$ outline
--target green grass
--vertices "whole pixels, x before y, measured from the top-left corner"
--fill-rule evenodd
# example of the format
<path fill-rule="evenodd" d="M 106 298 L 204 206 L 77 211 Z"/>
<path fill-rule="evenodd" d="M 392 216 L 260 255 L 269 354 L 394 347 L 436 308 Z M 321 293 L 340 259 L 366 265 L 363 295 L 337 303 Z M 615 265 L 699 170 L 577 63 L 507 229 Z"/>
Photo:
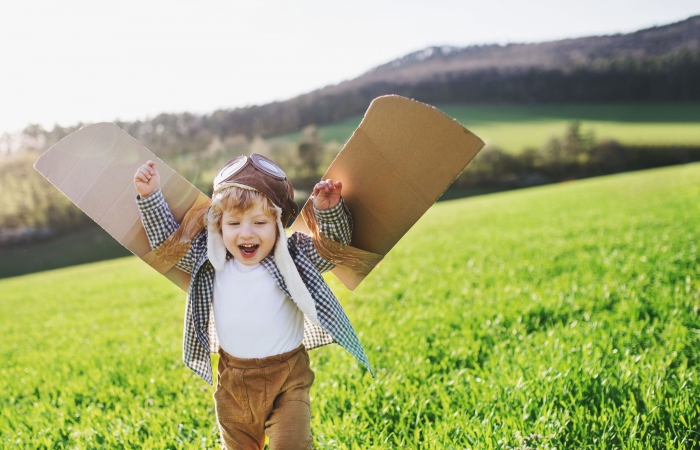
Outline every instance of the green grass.
<path fill-rule="evenodd" d="M 527 147 L 539 147 L 553 136 L 562 136 L 568 123 L 580 119 L 584 131 L 592 130 L 599 139 L 612 138 L 626 144 L 655 145 L 700 145 L 700 103 L 629 103 L 624 104 L 528 105 L 436 105 L 439 109 L 457 120 L 488 143 L 512 152 L 518 152 Z M 319 128 L 325 141 L 345 142 L 360 123 L 361 115 Z M 297 140 L 300 134 L 294 132 L 282 138 Z"/>
<path fill-rule="evenodd" d="M 334 278 L 329 280 L 351 317 L 378 375 L 375 380 L 351 357 L 335 345 L 310 352 L 317 379 L 312 391 L 312 428 L 318 448 L 543 448 L 618 448 L 623 449 L 700 448 L 700 293 L 698 239 L 700 184 L 700 163 L 443 202 L 430 210 L 353 294 L 344 290 Z M 134 257 L 0 280 L 0 356 L 0 442 L 7 448 L 216 448 L 216 432 L 211 389 L 181 364 L 180 353 L 184 294 Z"/>

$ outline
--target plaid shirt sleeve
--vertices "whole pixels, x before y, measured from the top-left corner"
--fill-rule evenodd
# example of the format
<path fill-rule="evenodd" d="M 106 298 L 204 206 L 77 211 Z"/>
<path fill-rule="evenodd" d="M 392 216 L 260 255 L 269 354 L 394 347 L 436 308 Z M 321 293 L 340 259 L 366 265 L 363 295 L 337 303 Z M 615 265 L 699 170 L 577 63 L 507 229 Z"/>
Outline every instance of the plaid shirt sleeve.
<path fill-rule="evenodd" d="M 141 217 L 142 223 L 148 237 L 151 248 L 154 249 L 161 245 L 179 226 L 173 217 L 170 209 L 165 200 L 161 190 L 159 189 L 144 199 L 137 195 L 136 201 Z M 189 273 L 192 273 L 196 257 L 193 245 L 188 252 L 175 266 Z"/>
<path fill-rule="evenodd" d="M 314 205 L 314 211 L 320 227 L 321 232 L 327 237 L 344 245 L 349 245 L 351 240 L 353 223 L 351 215 L 342 197 L 340 201 L 335 207 L 324 210 L 319 210 Z"/>
<path fill-rule="evenodd" d="M 351 215 L 342 198 L 340 202 L 332 208 L 324 210 L 319 210 L 314 205 L 314 210 L 321 232 L 327 237 L 344 245 L 349 245 L 351 240 L 353 223 Z M 317 252 L 310 237 L 302 233 L 295 232 L 290 239 L 296 240 L 296 244 L 304 251 L 320 272 L 325 272 L 333 269 L 334 265 L 324 260 Z"/>

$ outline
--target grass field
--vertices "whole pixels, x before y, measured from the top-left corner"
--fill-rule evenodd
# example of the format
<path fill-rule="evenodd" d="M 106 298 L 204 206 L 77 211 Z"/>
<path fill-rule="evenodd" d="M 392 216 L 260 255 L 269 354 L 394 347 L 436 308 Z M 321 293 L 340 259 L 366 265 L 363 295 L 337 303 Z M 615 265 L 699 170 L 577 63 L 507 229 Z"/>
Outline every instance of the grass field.
<path fill-rule="evenodd" d="M 574 120 L 581 120 L 583 131 L 592 130 L 599 139 L 612 138 L 626 144 L 659 145 L 677 144 L 682 145 L 700 145 L 700 103 L 640 103 L 636 104 L 623 104 L 533 105 L 436 105 L 439 109 L 457 120 L 488 143 L 512 152 L 518 152 L 527 147 L 538 148 L 551 137 L 563 135 L 567 124 Z M 344 143 L 360 123 L 361 115 L 333 124 L 319 127 L 324 140 Z M 298 141 L 298 133 L 283 136 Z"/>
<path fill-rule="evenodd" d="M 313 388 L 313 431 L 318 448 L 513 448 L 700 449 L 700 294 L 698 239 L 700 184 L 700 163 L 444 202 L 433 207 L 354 293 L 346 292 L 335 279 L 329 279 L 351 317 L 378 375 L 375 380 L 337 345 L 310 352 L 317 380 Z M 7 448 L 216 448 L 216 437 L 211 388 L 182 366 L 180 354 L 184 294 L 134 257 L 0 280 L 0 357 L 0 443 Z"/>

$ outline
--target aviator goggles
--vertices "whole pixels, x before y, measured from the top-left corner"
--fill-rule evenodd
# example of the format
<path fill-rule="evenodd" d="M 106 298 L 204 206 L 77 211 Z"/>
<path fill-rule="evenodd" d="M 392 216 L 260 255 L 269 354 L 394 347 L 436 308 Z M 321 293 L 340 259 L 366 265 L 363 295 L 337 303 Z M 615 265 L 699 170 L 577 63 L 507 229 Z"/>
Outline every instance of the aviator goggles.
<path fill-rule="evenodd" d="M 286 175 L 283 170 L 270 160 L 258 154 L 252 154 L 250 157 L 243 155 L 232 160 L 219 171 L 214 180 L 214 187 L 231 180 L 245 168 L 250 165 L 255 169 L 273 178 L 281 181 L 286 179 Z"/>
<path fill-rule="evenodd" d="M 282 169 L 270 160 L 259 154 L 253 154 L 249 156 L 240 156 L 230 161 L 220 169 L 214 180 L 213 194 L 217 193 L 219 189 L 223 189 L 230 185 L 249 187 L 265 195 L 275 205 L 282 209 L 281 220 L 285 227 L 289 218 L 298 214 L 298 206 L 293 202 L 294 190 Z"/>

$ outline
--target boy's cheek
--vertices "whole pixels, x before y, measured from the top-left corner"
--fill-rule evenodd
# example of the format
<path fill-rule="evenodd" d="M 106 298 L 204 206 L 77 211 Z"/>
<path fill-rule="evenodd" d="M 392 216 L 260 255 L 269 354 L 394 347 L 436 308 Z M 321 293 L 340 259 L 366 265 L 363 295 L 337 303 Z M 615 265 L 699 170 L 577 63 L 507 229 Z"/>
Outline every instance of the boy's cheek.
<path fill-rule="evenodd" d="M 231 239 L 230 235 L 229 237 L 224 231 L 222 234 L 225 248 L 227 249 L 229 253 L 234 254 L 234 250 L 237 250 L 237 247 Z"/>

